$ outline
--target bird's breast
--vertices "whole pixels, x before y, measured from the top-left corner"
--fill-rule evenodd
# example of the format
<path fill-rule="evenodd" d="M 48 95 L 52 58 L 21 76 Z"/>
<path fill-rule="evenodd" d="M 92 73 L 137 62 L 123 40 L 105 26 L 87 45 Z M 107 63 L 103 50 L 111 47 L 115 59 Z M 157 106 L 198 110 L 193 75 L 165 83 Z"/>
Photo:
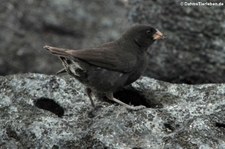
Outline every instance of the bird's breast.
<path fill-rule="evenodd" d="M 130 84 L 137 80 L 141 75 L 143 75 L 144 72 L 147 66 L 148 61 L 148 57 L 146 53 L 143 53 L 143 55 L 139 55 L 139 57 L 137 57 L 137 62 L 135 67 L 133 71 L 131 72 L 130 73 L 126 83 L 126 85 Z"/>
<path fill-rule="evenodd" d="M 128 77 L 128 75 L 123 73 L 106 69 L 99 67 L 93 67 L 86 73 L 88 73 L 86 81 L 86 84 L 99 91 L 107 92 L 108 91 L 115 91 L 119 88 L 123 87 Z"/>

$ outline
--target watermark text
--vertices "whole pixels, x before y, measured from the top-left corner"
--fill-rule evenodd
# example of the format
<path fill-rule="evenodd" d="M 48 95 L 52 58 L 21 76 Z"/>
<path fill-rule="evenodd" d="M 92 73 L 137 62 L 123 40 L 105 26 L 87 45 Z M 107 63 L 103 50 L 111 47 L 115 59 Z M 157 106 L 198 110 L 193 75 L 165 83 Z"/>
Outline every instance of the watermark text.
<path fill-rule="evenodd" d="M 212 6 L 210 7 L 215 6 L 224 6 L 224 3 L 222 2 L 180 2 L 180 5 L 183 6 L 210 6 L 208 7 Z"/>

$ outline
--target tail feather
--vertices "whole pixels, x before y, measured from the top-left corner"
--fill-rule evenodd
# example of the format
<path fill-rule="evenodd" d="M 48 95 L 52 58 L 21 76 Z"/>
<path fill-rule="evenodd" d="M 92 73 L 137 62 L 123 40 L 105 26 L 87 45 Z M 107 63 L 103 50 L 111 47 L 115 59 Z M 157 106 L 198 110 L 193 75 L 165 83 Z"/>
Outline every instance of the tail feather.
<path fill-rule="evenodd" d="M 59 56 L 67 57 L 71 55 L 70 54 L 66 52 L 68 51 L 68 50 L 61 48 L 53 47 L 49 46 L 45 45 L 47 46 L 42 47 L 47 50 L 54 55 Z"/>

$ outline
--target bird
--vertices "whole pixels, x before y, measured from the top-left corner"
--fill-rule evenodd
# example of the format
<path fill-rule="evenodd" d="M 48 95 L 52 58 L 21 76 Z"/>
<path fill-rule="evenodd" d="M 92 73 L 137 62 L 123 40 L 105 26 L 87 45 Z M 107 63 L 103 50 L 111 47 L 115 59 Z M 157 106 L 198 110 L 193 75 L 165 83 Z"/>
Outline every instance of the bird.
<path fill-rule="evenodd" d="M 93 107 L 96 107 L 92 98 L 94 93 L 103 93 L 108 99 L 117 103 L 131 110 L 138 110 L 146 107 L 142 105 L 137 106 L 129 105 L 117 99 L 113 95 L 113 93 L 122 88 L 132 83 L 138 79 L 144 72 L 147 66 L 148 60 L 148 56 L 147 51 L 150 46 L 157 40 L 164 39 L 164 35 L 157 29 L 147 24 L 139 24 L 131 27 L 126 31 L 122 35 L 120 38 L 114 41 L 105 43 L 96 47 L 91 48 L 77 49 L 78 50 L 60 48 L 46 45 L 45 44 L 44 49 L 48 50 L 52 54 L 59 57 L 64 67 L 58 73 L 66 72 L 75 78 L 79 81 L 86 86 L 86 92 L 90 100 Z"/>

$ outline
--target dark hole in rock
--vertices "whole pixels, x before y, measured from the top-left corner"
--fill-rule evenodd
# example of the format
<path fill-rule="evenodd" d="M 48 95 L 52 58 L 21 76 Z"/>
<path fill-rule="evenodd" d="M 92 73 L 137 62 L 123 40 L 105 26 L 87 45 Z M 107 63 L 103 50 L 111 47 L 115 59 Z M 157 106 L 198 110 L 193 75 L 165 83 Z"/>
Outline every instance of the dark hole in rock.
<path fill-rule="evenodd" d="M 118 91 L 114 93 L 114 97 L 127 104 L 135 106 L 143 105 L 147 107 L 148 108 L 155 108 L 162 107 L 162 105 L 154 103 L 153 101 L 148 101 L 150 100 L 146 99 L 144 95 L 143 95 L 133 88 L 125 88 L 123 89 Z"/>
<path fill-rule="evenodd" d="M 224 123 L 220 123 L 216 122 L 215 125 L 216 127 L 220 128 L 222 128 L 220 127 L 225 128 L 225 124 Z"/>
<path fill-rule="evenodd" d="M 18 142 L 20 140 L 19 135 L 18 137 L 17 132 L 12 129 L 13 128 L 7 127 L 6 130 L 6 134 L 10 137 L 16 139 Z"/>
<path fill-rule="evenodd" d="M 173 132 L 175 129 L 172 125 L 168 123 L 164 123 L 164 127 L 170 131 Z"/>
<path fill-rule="evenodd" d="M 59 117 L 62 117 L 64 114 L 64 109 L 57 103 L 53 100 L 48 98 L 43 97 L 41 98 L 40 98 L 34 101 L 34 105 L 41 109 L 47 110 L 55 114 Z"/>
<path fill-rule="evenodd" d="M 61 148 L 57 145 L 53 145 L 51 149 L 58 149 Z"/>

